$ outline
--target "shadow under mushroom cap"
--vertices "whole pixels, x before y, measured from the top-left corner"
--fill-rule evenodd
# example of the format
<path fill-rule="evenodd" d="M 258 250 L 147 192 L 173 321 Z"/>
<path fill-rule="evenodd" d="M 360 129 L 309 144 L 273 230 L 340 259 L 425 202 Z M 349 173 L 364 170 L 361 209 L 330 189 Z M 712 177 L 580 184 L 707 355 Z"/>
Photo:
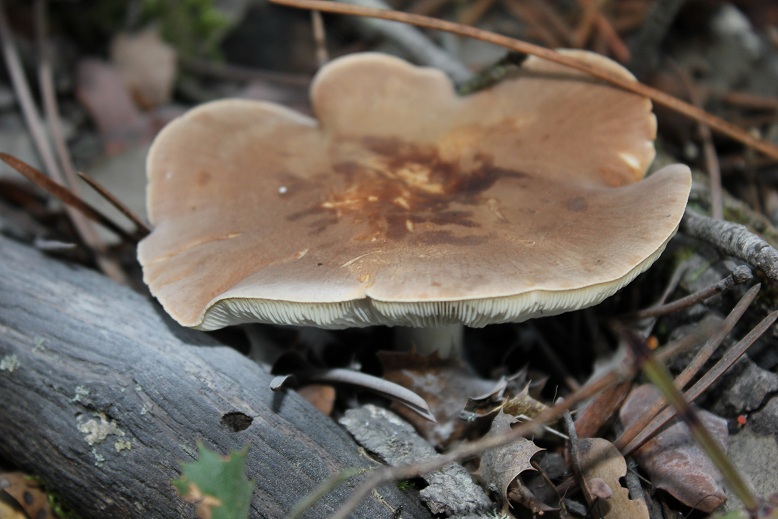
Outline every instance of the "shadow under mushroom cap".
<path fill-rule="evenodd" d="M 312 101 L 318 121 L 279 106 L 255 101 L 227 100 L 204 104 L 168 125 L 157 138 L 148 157 L 148 208 L 154 230 L 138 247 L 145 280 L 170 315 L 184 325 L 212 329 L 241 322 L 291 323 L 335 328 L 377 324 L 427 326 L 457 323 L 480 327 L 493 322 L 516 322 L 596 304 L 648 268 L 674 234 L 684 210 L 690 186 L 690 172 L 684 165 L 669 166 L 640 182 L 654 154 L 655 121 L 649 100 L 611 87 L 557 65 L 529 58 L 518 77 L 468 97 L 457 97 L 449 80 L 439 71 L 416 67 L 386 55 L 364 54 L 341 58 L 323 68 L 312 85 Z M 624 69 L 602 57 L 581 51 L 566 52 L 628 76 Z"/>

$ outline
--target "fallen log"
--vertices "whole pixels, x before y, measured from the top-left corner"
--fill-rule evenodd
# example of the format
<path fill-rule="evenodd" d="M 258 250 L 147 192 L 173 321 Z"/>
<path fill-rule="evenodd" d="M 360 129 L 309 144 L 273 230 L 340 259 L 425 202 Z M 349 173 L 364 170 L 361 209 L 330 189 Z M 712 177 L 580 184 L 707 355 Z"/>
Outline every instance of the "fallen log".
<path fill-rule="evenodd" d="M 267 388 L 271 377 L 265 370 L 231 348 L 218 345 L 209 335 L 183 328 L 170 320 L 154 303 L 92 271 L 47 257 L 27 247 L 0 237 L 0 458 L 42 478 L 49 488 L 59 493 L 82 517 L 163 518 L 194 517 L 193 507 L 177 496 L 170 481 L 180 476 L 182 463 L 196 459 L 198 442 L 223 454 L 248 447 L 246 473 L 255 484 L 250 517 L 282 518 L 299 500 L 327 478 L 347 467 L 373 467 L 346 433 L 294 393 L 273 393 Z M 388 518 L 401 509 L 401 517 L 430 517 L 414 495 L 387 484 L 360 506 L 357 517 Z M 327 517 L 347 498 L 351 485 L 343 485 L 322 498 L 305 517 Z"/>

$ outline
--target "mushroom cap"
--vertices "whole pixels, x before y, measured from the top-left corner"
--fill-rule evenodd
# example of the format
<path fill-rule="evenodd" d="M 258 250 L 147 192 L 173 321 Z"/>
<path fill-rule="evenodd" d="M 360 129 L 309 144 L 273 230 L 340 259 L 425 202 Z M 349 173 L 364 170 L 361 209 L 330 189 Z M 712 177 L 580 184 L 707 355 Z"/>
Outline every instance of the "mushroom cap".
<path fill-rule="evenodd" d="M 310 325 L 331 328 L 374 325 L 436 326 L 457 323 L 476 327 L 560 313 L 600 303 L 649 267 L 675 233 L 686 204 L 692 178 L 687 167 L 673 164 L 641 181 L 653 158 L 656 124 L 650 101 L 556 64 L 529 57 L 516 77 L 467 97 L 459 97 L 445 74 L 385 55 L 369 53 L 341 57 L 320 70 L 310 91 L 317 120 L 274 104 L 243 100 L 221 100 L 197 107 L 168 125 L 157 137 L 148 156 L 148 212 L 155 230 L 138 245 L 146 283 L 172 317 L 185 326 L 210 329 L 246 322 Z M 583 51 L 564 52 L 631 78 L 625 69 L 603 57 Z"/>

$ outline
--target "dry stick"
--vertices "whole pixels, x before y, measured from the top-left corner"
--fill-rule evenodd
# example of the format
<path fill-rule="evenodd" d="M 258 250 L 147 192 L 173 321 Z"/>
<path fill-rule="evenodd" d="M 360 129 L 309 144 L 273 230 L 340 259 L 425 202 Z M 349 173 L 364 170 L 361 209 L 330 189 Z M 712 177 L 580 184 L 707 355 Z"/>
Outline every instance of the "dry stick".
<path fill-rule="evenodd" d="M 452 22 L 397 11 L 341 4 L 324 0 L 269 0 L 273 3 L 304 9 L 311 9 L 341 14 L 379 18 L 457 34 L 501 46 L 518 53 L 533 55 L 586 73 L 629 91 L 648 98 L 661 105 L 695 120 L 703 121 L 715 130 L 759 151 L 768 156 L 778 159 L 778 147 L 755 137 L 738 127 L 668 94 L 628 78 L 623 77 L 597 66 L 557 52 L 549 49 L 473 27 L 466 26 Z"/>
<path fill-rule="evenodd" d="M 741 265 L 732 270 L 730 275 L 718 282 L 670 303 L 659 305 L 624 315 L 621 319 L 640 320 L 663 315 L 680 311 L 715 295 L 726 291 L 737 285 L 747 283 L 753 279 L 753 275 L 751 271 L 747 266 Z"/>
<path fill-rule="evenodd" d="M 758 236 L 752 233 L 744 225 L 713 219 L 696 213 L 687 209 L 681 222 L 680 229 L 683 233 L 711 244 L 725 254 L 742 259 L 763 272 L 770 279 L 778 281 L 778 251 Z"/>
<path fill-rule="evenodd" d="M 541 426 L 557 419 L 576 404 L 595 395 L 608 386 L 634 377 L 635 370 L 633 366 L 628 366 L 622 369 L 615 369 L 593 380 L 555 405 L 544 409 L 531 421 L 523 423 L 505 434 L 482 438 L 474 442 L 462 445 L 436 458 L 412 464 L 392 467 L 382 467 L 368 474 L 367 479 L 357 486 L 351 498 L 341 507 L 333 518 L 345 519 L 375 487 L 392 481 L 413 478 L 425 473 L 441 468 L 449 464 L 476 456 L 487 450 L 509 444 L 527 433 L 538 430 Z M 707 331 L 706 327 L 703 332 L 693 333 L 682 339 L 666 346 L 663 350 L 665 356 L 670 356 L 696 342 Z M 288 518 L 301 517 L 305 509 L 295 507 L 300 515 L 293 515 Z M 329 479 L 321 486 L 329 486 Z M 335 475 L 335 479 L 340 477 Z"/>
<path fill-rule="evenodd" d="M 535 430 L 541 425 L 556 420 L 560 417 L 575 404 L 594 395 L 609 385 L 618 381 L 628 374 L 614 371 L 606 374 L 585 386 L 579 391 L 553 406 L 545 409 L 532 421 L 524 423 L 501 435 L 486 437 L 475 442 L 464 444 L 441 456 L 414 464 L 380 468 L 368 474 L 367 478 L 358 485 L 349 499 L 330 519 L 346 519 L 349 515 L 368 494 L 377 486 L 397 480 L 410 479 L 443 467 L 451 463 L 473 457 L 487 450 L 509 444 L 522 436 Z"/>
<path fill-rule="evenodd" d="M 706 342 L 689 365 L 675 380 L 675 386 L 682 390 L 690 379 L 709 358 L 715 350 L 732 330 L 758 294 L 761 285 L 757 284 L 748 291 L 735 306 L 719 328 Z M 649 424 L 667 404 L 660 398 L 629 427 L 621 433 L 614 443 L 617 448 L 622 451 L 638 437 L 646 428 Z"/>
<path fill-rule="evenodd" d="M 712 141 L 712 135 L 709 127 L 704 122 L 700 121 L 697 123 L 698 134 L 703 146 L 703 152 L 710 185 L 711 207 L 713 217 L 719 219 L 723 219 L 723 201 L 721 181 L 721 173 L 717 153 Z M 699 90 L 695 85 L 689 73 L 674 62 L 671 62 L 672 67 L 679 77 L 684 88 L 687 92 L 691 103 L 699 108 L 703 109 L 703 102 Z"/>
<path fill-rule="evenodd" d="M 2 39 L 3 52 L 16 94 L 19 100 L 26 123 L 36 149 L 45 167 L 53 177 L 63 184 L 65 183 L 47 136 L 42 120 L 31 94 L 6 17 L 4 3 L 0 0 L 0 39 Z M 81 238 L 95 250 L 97 261 L 103 271 L 118 282 L 124 282 L 126 279 L 119 265 L 103 254 L 104 250 L 94 230 L 78 211 L 66 206 L 66 211 Z M 54 96 L 49 64 L 43 54 L 40 63 L 40 80 L 43 91 L 44 103 L 50 103 Z M 45 31 L 45 4 L 39 0 L 35 7 L 36 11 L 36 25 L 39 41 L 45 37 L 39 33 Z M 51 105 L 47 104 L 47 115 L 52 118 L 51 113 L 48 109 Z M 42 54 L 46 50 L 45 45 L 41 45 Z"/>
<path fill-rule="evenodd" d="M 129 208 L 96 180 L 82 172 L 78 172 L 78 176 L 90 186 L 94 190 L 118 210 L 134 224 L 138 230 L 139 238 L 143 238 L 150 233 L 150 229 L 148 225 Z"/>
<path fill-rule="evenodd" d="M 291 384 L 304 385 L 314 382 L 337 383 L 352 385 L 366 389 L 390 399 L 405 406 L 422 417 L 434 423 L 436 420 L 427 403 L 423 398 L 414 392 L 396 383 L 358 371 L 340 368 L 332 368 L 330 369 L 318 369 L 302 370 L 286 375 L 277 376 L 271 382 L 270 386 L 271 390 L 276 391 Z"/>
<path fill-rule="evenodd" d="M 119 226 L 95 208 L 83 200 L 67 188 L 56 182 L 35 168 L 13 156 L 6 153 L 0 152 L 0 159 L 32 182 L 53 195 L 67 205 L 78 210 L 82 214 L 93 221 L 102 225 L 124 239 L 132 242 L 136 240 Z"/>
<path fill-rule="evenodd" d="M 751 517 L 756 517 L 759 506 L 759 502 L 750 485 L 744 477 L 732 464 L 727 457 L 725 451 L 703 424 L 698 415 L 691 407 L 689 403 L 672 382 L 672 377 L 667 367 L 656 359 L 645 342 L 635 333 L 627 330 L 627 340 L 635 357 L 635 362 L 670 403 L 677 412 L 680 419 L 687 425 L 692 436 L 726 480 L 731 490 L 741 501 Z"/>
<path fill-rule="evenodd" d="M 405 25 L 397 25 L 374 19 L 367 19 L 362 21 L 363 25 L 392 41 L 422 64 L 434 67 L 444 71 L 456 82 L 463 82 L 471 76 L 469 69 L 460 61 L 433 43 L 418 29 Z M 343 4 L 327 1 L 327 5 L 331 4 L 345 10 L 363 10 L 383 12 L 388 12 L 388 5 L 381 0 L 342 0 Z M 329 9 L 322 9 L 325 13 Z"/>
<path fill-rule="evenodd" d="M 778 317 L 778 310 L 769 314 L 740 341 L 726 352 L 722 358 L 687 391 L 683 395 L 687 401 L 693 402 L 729 369 L 736 363 L 739 359 L 775 322 Z M 672 419 L 676 416 L 676 411 L 670 407 L 662 411 L 641 433 L 622 450 L 624 456 L 630 455 Z"/>

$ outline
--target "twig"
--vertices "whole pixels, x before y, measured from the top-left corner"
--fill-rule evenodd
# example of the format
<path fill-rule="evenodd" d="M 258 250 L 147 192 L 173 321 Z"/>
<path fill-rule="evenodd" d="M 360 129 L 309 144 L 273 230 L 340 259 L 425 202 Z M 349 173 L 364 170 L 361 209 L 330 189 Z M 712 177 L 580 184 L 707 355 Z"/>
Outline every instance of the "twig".
<path fill-rule="evenodd" d="M 760 285 L 755 285 L 739 301 L 724 321 L 721 327 L 713 333 L 689 365 L 695 367 L 691 369 L 687 368 L 675 381 L 676 386 L 681 389 L 686 386 L 692 374 L 697 372 L 698 368 L 710 358 L 710 354 L 716 349 L 731 331 L 754 300 L 759 291 Z M 637 420 L 621 433 L 614 443 L 617 448 L 623 451 L 626 447 L 634 442 L 636 437 L 642 434 L 651 422 L 666 405 L 664 401 L 659 400 L 640 416 Z"/>
<path fill-rule="evenodd" d="M 669 303 L 637 311 L 623 316 L 622 319 L 639 320 L 654 317 L 676 312 L 689 307 L 713 296 L 728 290 L 737 285 L 746 283 L 753 279 L 753 275 L 748 267 L 742 265 L 733 269 L 732 273 L 722 280 L 698 291 Z"/>
<path fill-rule="evenodd" d="M 395 24 L 380 20 L 372 19 L 366 19 L 361 22 L 367 28 L 376 32 L 395 43 L 421 64 L 437 68 L 444 71 L 457 83 L 465 81 L 470 77 L 471 73 L 464 64 L 433 43 L 422 33 L 416 28 L 403 24 Z M 342 4 L 331 2 L 335 6 L 347 10 L 355 9 L 360 10 L 364 9 L 388 12 L 389 6 L 381 0 L 340 0 Z"/>
<path fill-rule="evenodd" d="M 477 456 L 486 450 L 506 445 L 531 432 L 535 432 L 543 425 L 559 419 L 564 413 L 580 402 L 592 397 L 610 385 L 632 378 L 635 372 L 635 366 L 627 366 L 620 369 L 614 369 L 589 382 L 579 390 L 554 405 L 543 410 L 532 421 L 523 423 L 501 435 L 489 436 L 471 443 L 466 443 L 434 459 L 424 460 L 417 463 L 392 467 L 382 467 L 369 474 L 366 480 L 357 486 L 352 496 L 337 512 L 332 519 L 345 519 L 374 488 L 382 484 L 397 480 L 415 478 L 422 474 L 442 468 L 451 463 Z M 694 343 L 707 331 L 707 327 L 701 332 L 695 332 L 680 340 L 666 346 L 664 350 L 669 355 Z"/>
<path fill-rule="evenodd" d="M 102 225 L 124 239 L 132 242 L 137 240 L 123 229 L 95 208 L 83 200 L 67 188 L 59 184 L 28 164 L 6 153 L 0 152 L 0 159 L 14 169 L 31 181 L 69 206 L 81 212 L 85 216 L 93 221 Z"/>
<path fill-rule="evenodd" d="M 778 281 L 778 251 L 762 239 L 749 231 L 745 226 L 721 220 L 716 220 L 696 213 L 687 209 L 680 225 L 681 231 L 689 236 L 702 240 L 714 246 L 724 253 L 742 259 L 761 271 L 770 279 Z"/>
<path fill-rule="evenodd" d="M 729 369 L 775 322 L 778 317 L 778 310 L 769 314 L 742 339 L 725 353 L 723 357 L 688 390 L 683 395 L 687 401 L 693 402 Z M 636 450 L 666 424 L 675 417 L 676 413 L 673 409 L 667 408 L 654 418 L 646 428 L 632 441 L 623 448 L 622 452 L 626 457 Z"/>
<path fill-rule="evenodd" d="M 0 37 L 4 58 L 29 131 L 39 155 L 47 171 L 61 183 L 66 184 L 62 174 L 47 136 L 43 122 L 31 94 L 6 17 L 4 3 L 0 0 Z M 105 254 L 105 248 L 94 230 L 78 211 L 66 206 L 66 211 L 82 240 L 93 249 L 97 263 L 106 274 L 116 281 L 122 283 L 127 280 L 119 264 Z M 35 6 L 37 32 L 42 54 L 40 64 L 40 79 L 45 106 L 50 120 L 57 117 L 50 69 L 50 65 L 43 40 L 45 36 L 45 1 L 39 0 Z M 52 132 L 59 130 L 52 125 Z"/>
<path fill-rule="evenodd" d="M 778 158 L 778 147 L 755 137 L 738 127 L 670 95 L 648 86 L 578 59 L 535 45 L 480 29 L 442 20 L 390 10 L 341 4 L 324 0 L 269 0 L 273 3 L 304 9 L 312 9 L 341 14 L 372 17 L 401 22 L 427 28 L 449 32 L 498 45 L 519 53 L 530 54 L 584 72 L 634 93 L 647 97 L 657 103 L 695 120 L 703 120 L 713 129 L 753 148 L 770 157 Z"/>
<path fill-rule="evenodd" d="M 727 481 L 732 491 L 741 501 L 748 512 L 754 517 L 759 507 L 759 502 L 755 495 L 753 490 L 747 481 L 728 459 L 723 449 L 703 424 L 697 414 L 677 388 L 673 385 L 671 375 L 667 367 L 655 358 L 643 339 L 633 332 L 628 332 L 627 339 L 635 357 L 635 362 L 644 372 L 654 385 L 658 387 L 665 398 L 675 408 L 680 419 L 687 424 L 692 435 L 699 446 L 704 450 L 708 457 Z"/>
<path fill-rule="evenodd" d="M 412 391 L 400 385 L 381 378 L 357 371 L 339 368 L 330 369 L 314 369 L 297 371 L 288 375 L 282 375 L 272 379 L 270 388 L 274 391 L 291 384 L 305 384 L 313 382 L 342 383 L 364 388 L 374 392 L 405 406 L 427 420 L 436 422 L 435 418 L 424 399 Z"/>
<path fill-rule="evenodd" d="M 451 463 L 475 456 L 487 450 L 509 444 L 518 438 L 536 429 L 538 425 L 555 421 L 575 404 L 594 395 L 609 385 L 619 380 L 624 374 L 613 371 L 586 385 L 579 391 L 553 406 L 541 412 L 533 421 L 524 423 L 501 435 L 489 436 L 475 442 L 463 445 L 447 453 L 433 459 L 410 465 L 403 465 L 395 467 L 382 467 L 373 472 L 356 488 L 351 497 L 337 512 L 331 519 L 346 519 L 349 515 L 370 492 L 376 486 L 396 480 L 409 479 L 431 471 L 439 469 Z"/>
<path fill-rule="evenodd" d="M 143 238 L 151 232 L 148 225 L 127 206 L 96 180 L 82 172 L 78 172 L 78 176 L 84 181 L 101 196 L 118 210 L 131 221 L 135 225 L 139 235 L 137 239 Z"/>

